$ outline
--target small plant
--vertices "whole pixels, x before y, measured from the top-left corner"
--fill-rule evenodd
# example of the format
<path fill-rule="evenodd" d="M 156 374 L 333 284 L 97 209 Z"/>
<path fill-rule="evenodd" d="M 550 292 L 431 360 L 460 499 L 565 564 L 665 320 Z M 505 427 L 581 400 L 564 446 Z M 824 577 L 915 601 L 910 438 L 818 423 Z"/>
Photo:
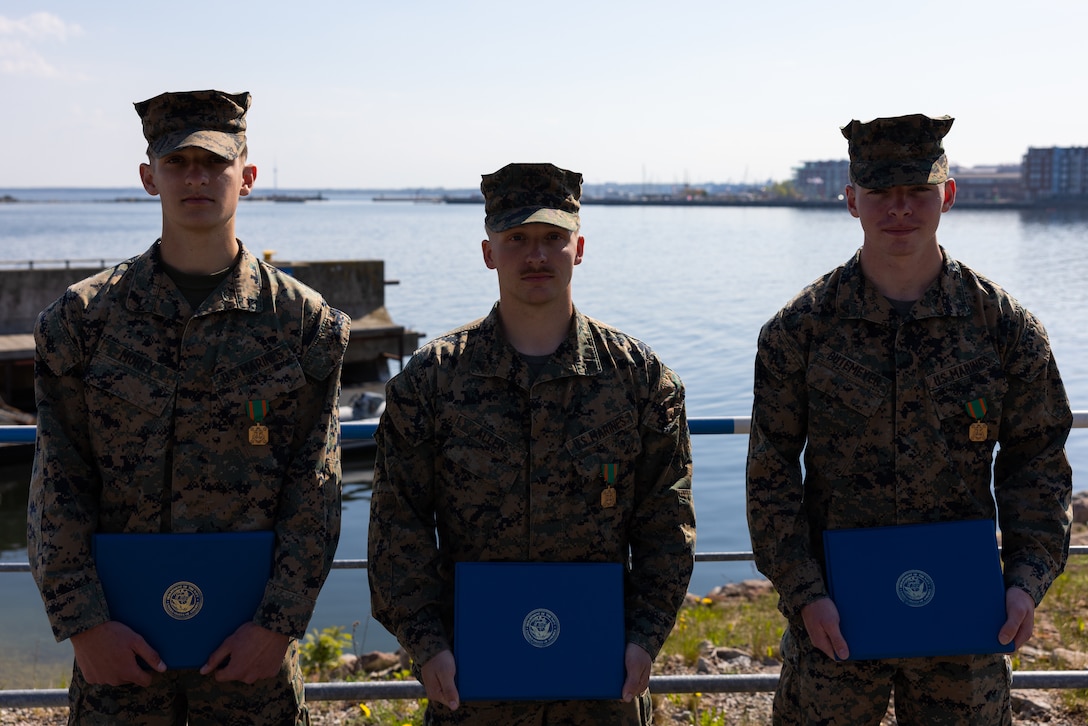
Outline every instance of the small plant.
<path fill-rule="evenodd" d="M 727 723 L 725 719 L 725 714 L 720 708 L 714 707 L 705 710 L 702 705 L 702 693 L 696 692 L 694 693 L 668 694 L 667 699 L 675 707 L 681 709 L 684 714 L 684 722 L 697 726 L 723 726 Z"/>
<path fill-rule="evenodd" d="M 1088 651 L 1088 630 L 1086 626 L 1084 613 L 1088 608 L 1088 565 L 1083 558 L 1070 558 L 1064 573 L 1056 579 L 1036 613 L 1036 623 L 1040 621 L 1040 613 L 1045 613 L 1057 632 L 1056 642 L 1063 647 L 1082 652 Z M 1079 716 L 1088 716 L 1088 689 L 1068 689 L 1061 692 L 1061 700 L 1070 713 Z M 1065 669 L 1070 665 L 1051 658 L 1043 658 L 1035 664 L 1040 670 Z M 1014 662 L 1014 670 L 1020 664 Z"/>
<path fill-rule="evenodd" d="M 785 620 L 776 609 L 776 595 L 768 594 L 749 602 L 721 603 L 705 598 L 694 605 L 686 605 L 681 609 L 674 628 L 666 642 L 664 650 L 667 654 L 680 654 L 689 665 L 695 663 L 699 656 L 701 645 L 708 641 L 716 645 L 741 649 L 760 657 L 772 657 L 777 655 L 781 638 L 785 627 Z"/>
<path fill-rule="evenodd" d="M 352 636 L 339 626 L 332 626 L 319 631 L 314 630 L 308 633 L 300 644 L 300 656 L 302 670 L 305 676 L 320 678 L 335 668 L 339 663 L 340 658 L 344 651 L 352 646 Z"/>
<path fill-rule="evenodd" d="M 396 701 L 384 700 L 368 703 L 360 703 L 358 713 L 344 722 L 349 726 L 384 726 L 388 725 L 397 726 L 422 726 L 427 699 Z"/>

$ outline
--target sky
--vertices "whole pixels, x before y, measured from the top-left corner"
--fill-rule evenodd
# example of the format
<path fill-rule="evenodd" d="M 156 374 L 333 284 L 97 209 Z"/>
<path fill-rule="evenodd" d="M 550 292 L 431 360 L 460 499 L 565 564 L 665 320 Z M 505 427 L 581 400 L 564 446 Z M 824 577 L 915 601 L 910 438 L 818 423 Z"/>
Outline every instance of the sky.
<path fill-rule="evenodd" d="M 138 187 L 137 168 L 147 147 L 132 103 L 169 91 L 208 89 L 253 93 L 249 124 L 250 161 L 258 166 L 258 189 L 470 188 L 505 163 L 547 161 L 582 172 L 586 183 L 752 183 L 787 179 L 802 161 L 846 158 L 846 143 L 839 130 L 851 120 L 915 113 L 956 117 L 945 144 L 951 163 L 966 166 L 1017 163 L 1029 147 L 1087 146 L 1088 3 L 1079 0 L 826 3 L 795 0 L 582 1 L 563 3 L 470 0 L 187 2 L 0 1 L 0 187 Z"/>

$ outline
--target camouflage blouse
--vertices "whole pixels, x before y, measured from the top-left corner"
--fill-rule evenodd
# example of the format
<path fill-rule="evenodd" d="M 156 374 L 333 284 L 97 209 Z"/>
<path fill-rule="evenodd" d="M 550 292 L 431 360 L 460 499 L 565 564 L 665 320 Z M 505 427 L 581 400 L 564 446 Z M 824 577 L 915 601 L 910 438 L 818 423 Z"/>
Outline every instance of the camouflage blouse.
<path fill-rule="evenodd" d="M 41 314 L 35 332 L 38 435 L 28 511 L 28 556 L 56 637 L 62 640 L 110 619 L 90 551 L 93 532 L 193 532 L 275 530 L 274 572 L 254 620 L 258 625 L 294 637 L 303 637 L 319 591 L 331 566 L 340 531 L 339 376 L 351 322 L 314 291 L 244 250 L 232 272 L 195 312 L 165 273 L 156 244 L 148 252 L 76 284 Z"/>
<path fill-rule="evenodd" d="M 780 607 L 787 617 L 798 618 L 801 607 L 827 594 L 823 579 L 822 531 L 828 529 L 996 517 L 1001 527 L 1006 585 L 1022 587 L 1038 602 L 1065 565 L 1071 516 L 1071 471 L 1063 448 L 1073 420 L 1068 401 L 1043 325 L 1000 287 L 941 252 L 945 261 L 939 277 L 904 317 L 864 279 L 858 256 L 811 284 L 766 323 L 759 336 L 747 477 L 748 517 L 757 567 L 773 582 L 781 597 Z"/>
<path fill-rule="evenodd" d="M 531 382 L 529 366 L 504 339 L 497 306 L 489 316 L 445 335 L 423 347 L 387 386 L 387 405 L 376 435 L 378 445 L 369 534 L 369 574 L 374 613 L 419 664 L 452 645 L 453 564 L 458 561 L 577 561 L 629 563 L 625 586 L 627 639 L 656 656 L 672 626 L 693 569 L 695 528 L 691 489 L 691 450 L 681 381 L 645 344 L 576 312 L 568 337 Z"/>

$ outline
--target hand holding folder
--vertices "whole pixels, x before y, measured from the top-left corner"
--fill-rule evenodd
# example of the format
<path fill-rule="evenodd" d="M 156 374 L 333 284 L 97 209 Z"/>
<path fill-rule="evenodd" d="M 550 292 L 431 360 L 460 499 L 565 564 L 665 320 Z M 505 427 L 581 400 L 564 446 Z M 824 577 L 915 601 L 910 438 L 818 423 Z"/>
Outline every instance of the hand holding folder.
<path fill-rule="evenodd" d="M 205 669 L 212 655 L 238 634 L 241 627 L 252 620 L 270 576 L 275 539 L 273 531 L 192 534 L 96 534 L 92 542 L 97 571 L 112 619 L 126 625 L 145 639 L 169 669 Z M 227 672 L 249 673 L 253 647 L 248 638 L 231 646 L 244 656 L 243 663 Z"/>
<path fill-rule="evenodd" d="M 288 636 L 267 629 L 250 622 L 245 622 L 215 650 L 211 653 L 206 664 L 199 669 L 202 675 L 213 673 L 217 681 L 239 681 L 249 683 L 275 676 L 281 668 L 290 640 Z"/>
<path fill-rule="evenodd" d="M 821 598 L 805 606 L 801 612 L 808 635 L 814 646 L 832 659 L 845 660 L 849 658 L 849 646 L 842 634 L 840 627 L 840 619 L 837 607 L 830 598 Z"/>
<path fill-rule="evenodd" d="M 145 687 L 152 683 L 152 675 L 143 665 L 154 662 L 154 671 L 165 672 L 166 665 L 144 638 L 123 623 L 111 620 L 71 637 L 71 641 L 78 666 L 87 683 L 117 686 L 132 684 Z"/>
<path fill-rule="evenodd" d="M 459 706 L 459 694 L 455 683 L 456 665 L 453 653 L 449 650 L 443 650 L 421 666 L 421 679 L 426 691 L 427 697 L 432 701 L 446 705 L 451 711 L 455 711 Z"/>
<path fill-rule="evenodd" d="M 1003 646 L 1011 642 L 1016 649 L 1020 648 L 1033 635 L 1035 603 L 1029 594 L 1017 587 L 1007 589 L 1005 598 L 1007 618 L 999 633 L 998 640 Z"/>
<path fill-rule="evenodd" d="M 1031 621 L 1015 593 L 1018 614 L 1005 612 L 1009 595 L 1005 590 L 993 520 L 981 519 L 824 531 L 825 562 L 829 593 L 841 619 L 839 626 L 849 646 L 849 657 L 856 660 L 1013 652 L 1013 641 L 999 642 L 999 633 L 1026 639 L 1023 630 Z"/>

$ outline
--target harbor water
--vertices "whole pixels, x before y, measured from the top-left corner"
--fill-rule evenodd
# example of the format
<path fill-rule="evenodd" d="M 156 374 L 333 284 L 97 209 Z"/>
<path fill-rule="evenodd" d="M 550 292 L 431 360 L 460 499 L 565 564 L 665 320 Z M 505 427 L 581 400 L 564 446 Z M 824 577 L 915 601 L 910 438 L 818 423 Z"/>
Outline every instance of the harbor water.
<path fill-rule="evenodd" d="M 582 211 L 585 256 L 574 277 L 574 298 L 579 309 L 648 342 L 686 382 L 689 417 L 747 416 L 750 412 L 752 368 L 759 326 L 805 284 L 850 257 L 861 243 L 861 228 L 845 209 L 601 206 L 586 204 Z M 387 281 L 386 306 L 395 322 L 424 333 L 424 340 L 487 313 L 497 296 L 495 276 L 481 260 L 483 206 L 373 201 L 369 193 L 324 191 L 324 200 L 302 203 L 242 202 L 237 234 L 254 252 L 273 251 L 273 261 L 383 259 Z M 1081 317 L 1088 303 L 1088 212 L 954 210 L 943 217 L 938 237 L 953 256 L 1001 284 L 1045 323 L 1075 411 L 1088 409 L 1088 328 Z M 0 261 L 90 259 L 111 263 L 145 250 L 161 228 L 157 202 L 100 202 L 142 196 L 142 189 L 121 190 L 0 190 L 21 201 L 0 204 Z M 68 681 L 71 646 L 54 642 L 29 573 L 0 574 L 0 688 L 55 687 Z M 743 481 L 746 435 L 701 435 L 694 438 L 694 485 L 700 553 L 750 550 L 745 514 Z M 310 629 L 337 625 L 355 630 L 357 651 L 395 649 L 394 639 L 370 618 L 365 570 L 334 570 L 321 596 Z M 29 463 L 0 467 L 0 561 L 25 561 L 25 502 Z M 369 497 L 367 464 L 355 462 L 345 469 L 344 526 L 337 559 L 365 559 Z M 758 576 L 750 562 L 698 564 L 689 590 L 700 595 L 723 583 Z M 1068 445 L 1076 490 L 1088 488 L 1088 430 L 1074 429 Z"/>

